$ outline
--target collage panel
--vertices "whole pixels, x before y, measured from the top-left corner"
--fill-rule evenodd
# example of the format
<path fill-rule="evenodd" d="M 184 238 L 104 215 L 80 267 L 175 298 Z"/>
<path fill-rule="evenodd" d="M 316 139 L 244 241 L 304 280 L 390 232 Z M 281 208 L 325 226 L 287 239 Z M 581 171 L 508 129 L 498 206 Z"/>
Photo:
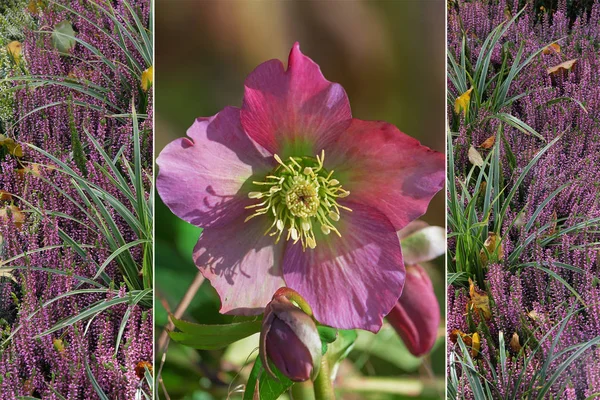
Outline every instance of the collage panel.
<path fill-rule="evenodd" d="M 161 399 L 443 399 L 445 395 L 445 195 L 445 33 L 445 1 L 311 2 L 245 1 L 199 2 L 157 0 L 156 5 L 156 163 L 156 396 Z"/>
<path fill-rule="evenodd" d="M 448 399 L 593 399 L 600 395 L 600 265 L 599 261 L 600 217 L 600 109 L 599 94 L 600 3 L 589 1 L 454 1 L 448 2 L 448 238 Z"/>
<path fill-rule="evenodd" d="M 152 197 L 153 151 L 153 52 L 152 5 L 151 0 L 2 0 L 0 9 L 0 400 L 35 399 L 151 399 L 153 386 L 153 201 Z"/>

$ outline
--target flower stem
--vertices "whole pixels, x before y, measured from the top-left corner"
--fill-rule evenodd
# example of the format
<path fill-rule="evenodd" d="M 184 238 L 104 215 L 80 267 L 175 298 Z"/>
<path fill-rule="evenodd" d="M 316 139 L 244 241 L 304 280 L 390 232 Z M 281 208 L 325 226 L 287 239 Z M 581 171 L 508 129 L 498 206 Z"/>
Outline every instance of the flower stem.
<path fill-rule="evenodd" d="M 323 356 L 322 358 L 320 371 L 317 377 L 314 382 L 314 386 L 315 400 L 335 400 L 335 393 L 333 387 L 333 383 L 331 379 L 331 372 L 329 363 L 327 357 Z"/>

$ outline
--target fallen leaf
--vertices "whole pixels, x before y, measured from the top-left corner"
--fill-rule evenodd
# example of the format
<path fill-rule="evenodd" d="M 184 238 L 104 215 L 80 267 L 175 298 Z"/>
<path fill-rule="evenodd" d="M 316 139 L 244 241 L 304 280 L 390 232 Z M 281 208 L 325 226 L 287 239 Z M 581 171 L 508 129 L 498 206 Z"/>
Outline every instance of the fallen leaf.
<path fill-rule="evenodd" d="M 63 340 L 59 338 L 55 338 L 57 339 L 53 339 L 53 345 L 56 351 L 62 354 L 65 350 L 65 348 Z"/>
<path fill-rule="evenodd" d="M 573 68 L 577 61 L 577 59 L 573 59 L 564 62 L 554 67 L 551 67 L 547 69 L 547 73 L 551 75 L 556 74 L 563 71 L 569 71 Z"/>
<path fill-rule="evenodd" d="M 22 44 L 18 41 L 11 41 L 6 47 L 9 54 L 13 57 L 14 61 L 18 63 L 20 60 L 22 48 Z"/>
<path fill-rule="evenodd" d="M 136 376 L 140 379 L 143 379 L 146 369 L 147 368 L 151 373 L 153 368 L 152 363 L 151 363 L 147 361 L 141 361 L 136 364 L 135 369 Z"/>
<path fill-rule="evenodd" d="M 485 149 L 489 149 L 494 145 L 495 141 L 495 135 L 492 135 L 479 145 L 479 147 Z"/>
<path fill-rule="evenodd" d="M 464 116 L 468 111 L 471 95 L 473 89 L 472 87 L 458 97 L 455 101 L 455 113 L 459 115 L 462 111 Z"/>
<path fill-rule="evenodd" d="M 468 151 L 468 158 L 471 163 L 479 167 L 483 167 L 484 163 L 484 161 L 482 157 L 478 151 L 472 146 L 471 145 Z"/>
<path fill-rule="evenodd" d="M 557 215 L 556 210 L 554 210 L 551 216 L 551 219 L 552 225 L 549 231 L 548 232 L 548 236 L 551 236 L 555 234 L 557 229 L 557 219 L 558 219 Z"/>
<path fill-rule="evenodd" d="M 472 346 L 471 353 L 474 358 L 478 356 L 480 349 L 480 337 L 478 333 L 476 331 L 472 336 Z"/>
<path fill-rule="evenodd" d="M 17 157 L 22 157 L 23 153 L 21 145 L 13 140 L 14 139 L 4 136 L 6 135 L 0 134 L 0 147 L 6 147 L 10 154 L 14 155 Z"/>
<path fill-rule="evenodd" d="M 547 55 L 557 53 L 558 55 L 561 51 L 561 46 L 555 43 L 552 43 L 543 49 L 543 54 Z"/>
<path fill-rule="evenodd" d="M 480 312 L 484 319 L 489 320 L 492 316 L 489 300 L 487 293 L 477 288 L 472 280 L 469 277 L 470 290 L 470 299 L 467 305 L 467 313 L 469 308 L 475 310 L 478 315 Z"/>
<path fill-rule="evenodd" d="M 12 221 L 17 228 L 20 229 L 25 221 L 25 215 L 17 206 L 11 205 L 4 208 L 0 209 L 0 218 L 6 222 L 10 221 L 12 218 Z"/>
<path fill-rule="evenodd" d="M 502 242 L 496 233 L 490 232 L 488 236 L 484 243 L 485 250 L 483 249 L 480 250 L 480 259 L 483 265 L 487 265 L 489 260 L 487 254 L 496 255 L 496 260 L 501 261 L 504 257 Z"/>
<path fill-rule="evenodd" d="M 3 190 L 0 190 L 0 201 L 7 201 L 12 200 L 12 196 L 10 193 Z"/>
<path fill-rule="evenodd" d="M 453 329 L 450 334 L 449 337 L 452 342 L 454 343 L 458 342 L 457 341 L 459 335 L 467 347 L 468 346 L 472 346 L 472 338 L 470 334 L 467 334 L 463 332 L 458 329 Z"/>
<path fill-rule="evenodd" d="M 57 24 L 51 36 L 52 40 L 52 44 L 55 49 L 62 53 L 67 53 L 75 47 L 76 43 L 75 38 L 76 34 L 70 22 L 65 20 Z"/>
<path fill-rule="evenodd" d="M 141 78 L 141 87 L 144 92 L 147 92 L 152 85 L 153 83 L 153 66 L 150 66 L 149 68 L 144 71 L 143 72 Z"/>
<path fill-rule="evenodd" d="M 517 333 L 513 333 L 512 337 L 509 343 L 510 348 L 516 353 L 520 352 L 520 351 L 522 347 L 520 344 L 519 337 Z"/>

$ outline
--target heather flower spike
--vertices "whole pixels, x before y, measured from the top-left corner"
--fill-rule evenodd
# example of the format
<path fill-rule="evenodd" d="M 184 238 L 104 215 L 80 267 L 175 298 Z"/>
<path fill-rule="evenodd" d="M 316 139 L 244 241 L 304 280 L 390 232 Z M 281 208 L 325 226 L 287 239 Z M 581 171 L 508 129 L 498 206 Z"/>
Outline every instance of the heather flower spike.
<path fill-rule="evenodd" d="M 442 188 L 444 180 L 444 156 L 425 147 L 390 124 L 352 119 L 348 98 L 342 86 L 325 80 L 318 65 L 300 52 L 296 43 L 291 50 L 287 71 L 279 60 L 266 61 L 247 77 L 242 108 L 227 107 L 211 118 L 198 118 L 188 131 L 188 137 L 175 140 L 162 151 L 157 160 L 160 169 L 157 180 L 157 189 L 165 204 L 179 217 L 204 229 L 194 251 L 193 260 L 220 295 L 223 313 L 249 315 L 260 314 L 277 289 L 286 286 L 296 291 L 311 304 L 315 319 L 323 324 L 342 329 L 358 328 L 376 331 L 401 294 L 405 276 L 402 255 L 396 232 L 424 213 L 433 195 Z"/>
<path fill-rule="evenodd" d="M 270 365 L 269 360 L 273 362 L 282 373 L 293 381 L 298 382 L 315 379 L 319 372 L 322 354 L 322 346 L 319 334 L 312 318 L 310 308 L 302 297 L 288 288 L 280 288 L 265 309 L 260 337 L 260 347 L 259 354 L 265 370 L 272 376 L 277 379 Z"/>

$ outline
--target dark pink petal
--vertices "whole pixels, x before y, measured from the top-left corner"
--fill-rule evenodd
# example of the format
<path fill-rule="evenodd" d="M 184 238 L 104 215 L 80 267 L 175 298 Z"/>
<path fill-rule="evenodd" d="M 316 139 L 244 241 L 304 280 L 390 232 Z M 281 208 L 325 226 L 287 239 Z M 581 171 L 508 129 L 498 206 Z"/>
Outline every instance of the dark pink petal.
<path fill-rule="evenodd" d="M 387 317 L 387 319 L 400 336 L 411 353 L 416 356 L 423 355 L 430 351 L 435 343 L 440 322 L 440 314 L 439 305 L 431 282 L 425 270 L 420 265 L 408 265 L 406 269 L 406 279 L 404 291 L 398 302 Z"/>
<path fill-rule="evenodd" d="M 157 159 L 157 164 L 160 168 L 157 179 L 157 190 L 165 204 L 179 217 L 188 222 L 201 227 L 223 226 L 245 212 L 244 207 L 253 202 L 247 197 L 246 183 L 253 174 L 270 171 L 272 159 L 244 133 L 239 120 L 240 109 L 229 107 L 212 117 L 197 119 L 187 132 L 188 138 L 177 139 L 166 146 Z"/>
<path fill-rule="evenodd" d="M 193 256 L 194 262 L 216 290 L 221 300 L 221 308 L 219 312 L 240 315 L 254 315 L 262 313 L 263 309 L 271 299 L 276 290 L 285 285 L 282 275 L 280 264 L 285 246 L 283 241 L 276 245 L 272 237 L 264 235 L 268 227 L 269 222 L 267 218 L 255 218 L 245 223 L 243 215 L 228 225 L 204 230 L 195 246 Z"/>
<path fill-rule="evenodd" d="M 313 368 L 313 361 L 311 353 L 306 346 L 289 326 L 285 322 L 278 318 L 274 318 L 266 340 L 266 350 L 268 355 L 271 360 L 283 374 L 293 381 L 298 382 L 306 381 L 310 378 Z"/>
<path fill-rule="evenodd" d="M 299 43 L 295 43 L 290 53 L 287 72 L 280 60 L 270 60 L 258 66 L 248 77 L 245 82 L 245 92 L 241 115 L 242 124 L 247 133 L 258 143 L 273 154 L 278 154 L 284 158 L 292 154 L 315 156 L 326 145 L 336 140 L 350 123 L 351 113 L 349 102 L 344 89 L 338 84 L 332 83 L 325 79 L 318 65 L 300 52 Z"/>
<path fill-rule="evenodd" d="M 350 127 L 336 142 L 325 149 L 325 163 L 327 168 L 335 170 L 334 177 L 340 181 L 345 189 L 350 191 L 349 200 L 376 208 L 388 216 L 396 230 L 400 230 L 413 220 L 424 214 L 432 197 L 443 187 L 445 176 L 445 155 L 421 145 L 416 139 L 406 135 L 390 124 L 383 122 L 365 121 L 353 119 Z"/>
<path fill-rule="evenodd" d="M 303 296 L 312 307 L 315 317 L 320 323 L 342 329 L 351 329 L 358 328 L 377 332 L 381 327 L 383 317 L 388 314 L 401 294 L 405 276 L 400 246 L 395 229 L 384 214 L 368 206 L 349 202 L 343 204 L 353 209 L 352 213 L 342 211 L 341 219 L 336 225 L 342 234 L 341 238 L 331 232 L 328 236 L 318 236 L 316 249 L 303 251 L 300 244 L 288 244 L 283 261 L 283 271 L 286 284 Z"/>

